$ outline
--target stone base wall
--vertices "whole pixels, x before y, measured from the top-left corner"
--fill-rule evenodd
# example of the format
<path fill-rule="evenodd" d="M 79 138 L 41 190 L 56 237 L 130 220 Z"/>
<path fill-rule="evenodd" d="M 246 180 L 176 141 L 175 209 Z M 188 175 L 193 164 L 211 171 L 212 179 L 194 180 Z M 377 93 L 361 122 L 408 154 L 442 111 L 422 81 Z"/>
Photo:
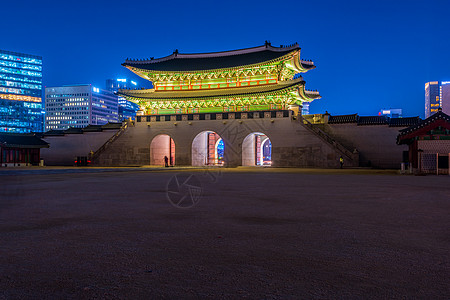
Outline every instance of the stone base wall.
<path fill-rule="evenodd" d="M 226 167 L 234 167 L 242 165 L 242 145 L 244 140 L 249 134 L 257 132 L 267 135 L 272 144 L 272 165 L 276 167 L 314 167 L 335 168 L 339 166 L 339 158 L 341 154 L 331 145 L 327 143 L 306 128 L 297 120 L 287 118 L 279 118 L 249 119 L 180 121 L 150 122 L 137 122 L 134 126 L 130 126 L 116 141 L 101 154 L 98 160 L 98 165 L 111 166 L 150 165 L 150 145 L 153 138 L 161 134 L 166 134 L 173 138 L 175 145 L 175 161 L 178 166 L 190 166 L 192 162 L 192 142 L 197 135 L 204 131 L 214 131 L 222 137 L 225 145 L 224 161 Z M 351 167 L 351 161 L 346 165 Z"/>
<path fill-rule="evenodd" d="M 243 166 L 243 149 L 244 139 L 251 133 L 258 132 L 267 135 L 272 144 L 272 166 L 279 167 L 310 167 L 333 168 L 339 167 L 339 158 L 342 154 L 331 145 L 323 140 L 298 121 L 287 117 L 281 118 L 210 120 L 180 121 L 139 122 L 131 126 L 101 154 L 95 164 L 101 166 L 135 166 L 150 165 L 150 145 L 153 138 L 161 134 L 169 135 L 175 141 L 175 164 L 179 166 L 190 166 L 192 162 L 192 142 L 197 135 L 204 131 L 213 131 L 219 134 L 224 141 L 225 147 L 224 159 L 227 167 Z M 403 156 L 403 152 L 408 150 L 406 145 L 400 146 L 396 144 L 396 138 L 401 128 L 384 125 L 359 126 L 353 124 L 326 124 L 316 125 L 349 150 L 357 149 L 356 159 L 351 160 L 344 157 L 344 167 L 369 166 L 379 168 L 400 168 Z M 95 151 L 117 132 L 116 130 L 107 131 L 44 137 L 45 141 L 50 143 L 50 148 L 41 150 L 41 156 L 44 160 L 46 165 L 73 165 L 76 156 L 88 156 L 90 151 Z"/>

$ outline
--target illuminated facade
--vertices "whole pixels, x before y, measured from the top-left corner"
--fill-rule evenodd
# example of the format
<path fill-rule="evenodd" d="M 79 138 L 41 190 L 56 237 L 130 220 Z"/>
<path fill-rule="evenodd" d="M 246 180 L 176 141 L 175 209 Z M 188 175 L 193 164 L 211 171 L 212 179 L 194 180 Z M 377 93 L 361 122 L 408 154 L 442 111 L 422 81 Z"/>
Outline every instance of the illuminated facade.
<path fill-rule="evenodd" d="M 431 82 L 427 82 L 425 85 L 425 117 L 427 118 L 434 114 L 438 112 L 438 108 L 441 107 L 443 112 L 450 115 L 450 81 L 441 81 L 443 82 L 436 81 Z"/>
<path fill-rule="evenodd" d="M 306 115 L 310 114 L 310 102 L 304 102 L 302 106 L 302 115 Z"/>
<path fill-rule="evenodd" d="M 118 122 L 118 96 L 111 92 L 94 87 L 91 85 L 77 85 L 73 86 L 51 87 L 45 89 L 45 103 L 46 111 L 45 130 L 64 130 L 70 127 L 81 128 L 91 125 L 102 125 L 109 122 L 114 123 Z"/>
<path fill-rule="evenodd" d="M 117 93 L 119 89 L 136 88 L 137 88 L 137 82 L 130 80 L 126 78 L 120 78 L 116 79 L 107 79 L 106 82 L 106 89 L 112 92 Z"/>
<path fill-rule="evenodd" d="M 177 51 L 167 57 L 145 60 L 127 60 L 123 65 L 139 76 L 152 82 L 153 89 L 129 90 L 121 89 L 118 94 L 140 105 L 146 115 L 189 114 L 196 114 L 220 112 L 244 112 L 276 110 L 285 110 L 295 106 L 300 106 L 305 102 L 310 102 L 321 97 L 317 91 L 307 91 L 302 77 L 297 75 L 294 80 L 295 75 L 315 68 L 313 62 L 300 60 L 300 47 L 296 44 L 289 46 L 274 47 L 266 41 L 265 45 L 257 47 L 223 52 L 196 54 L 182 54 Z"/>
<path fill-rule="evenodd" d="M 157 122 L 176 121 L 186 121 L 205 120 L 226 124 L 226 119 L 262 119 L 266 117 L 287 117 L 299 114 L 304 103 L 308 103 L 321 97 L 318 92 L 305 90 L 305 83 L 299 74 L 315 68 L 313 62 L 300 59 L 300 48 L 298 44 L 287 46 L 274 47 L 267 41 L 264 45 L 257 47 L 223 52 L 194 54 L 180 54 L 177 50 L 169 56 L 157 59 L 137 60 L 127 60 L 123 65 L 139 76 L 152 82 L 153 89 L 119 89 L 118 94 L 138 104 L 141 109 L 136 119 L 137 122 Z M 227 164 L 227 142 L 222 136 L 228 133 L 205 130 L 196 135 L 191 144 L 191 162 L 192 166 L 213 165 L 220 166 L 230 164 L 229 159 Z M 250 166 L 272 165 L 272 144 L 265 133 L 253 132 L 244 139 L 242 164 Z M 162 164 L 162 159 L 173 155 L 168 145 L 169 136 L 165 142 L 152 143 L 150 163 Z"/>
<path fill-rule="evenodd" d="M 135 120 L 137 112 L 140 108 L 137 104 L 127 100 L 119 95 L 118 100 L 118 113 L 119 121 L 130 119 Z M 116 79 L 110 79 L 106 80 L 106 89 L 114 93 L 117 93 L 119 89 L 137 88 L 137 82 L 124 78 L 120 78 Z"/>
<path fill-rule="evenodd" d="M 441 103 L 442 110 L 445 114 L 450 115 L 450 81 L 445 81 L 441 82 L 440 92 L 440 96 L 442 100 Z"/>
<path fill-rule="evenodd" d="M 42 57 L 38 56 L 0 50 L 0 132 L 22 133 L 37 132 L 42 132 L 43 128 L 44 114 L 42 103 Z"/>
<path fill-rule="evenodd" d="M 137 112 L 138 112 L 140 108 L 137 104 L 127 100 L 119 95 L 118 104 L 118 115 L 119 121 L 128 120 L 128 119 L 135 120 Z"/>
<path fill-rule="evenodd" d="M 441 101 L 439 93 L 439 83 L 438 81 L 434 81 L 432 82 L 427 82 L 425 85 L 425 118 L 427 118 L 434 114 L 438 112 L 438 108 L 441 107 Z"/>

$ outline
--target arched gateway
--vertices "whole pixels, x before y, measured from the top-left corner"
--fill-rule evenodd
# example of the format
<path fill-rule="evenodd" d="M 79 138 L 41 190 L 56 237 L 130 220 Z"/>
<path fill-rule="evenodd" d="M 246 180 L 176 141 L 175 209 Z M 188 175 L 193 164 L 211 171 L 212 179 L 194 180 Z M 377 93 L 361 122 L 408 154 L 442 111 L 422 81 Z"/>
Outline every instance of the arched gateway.
<path fill-rule="evenodd" d="M 270 166 L 272 163 L 272 144 L 269 138 L 265 134 L 258 132 L 253 132 L 246 137 L 243 141 L 242 146 L 242 166 Z"/>
<path fill-rule="evenodd" d="M 192 166 L 224 166 L 224 144 L 223 140 L 220 135 L 215 132 L 211 131 L 203 131 L 197 135 L 194 139 L 192 143 Z"/>
<path fill-rule="evenodd" d="M 310 102 L 321 97 L 318 92 L 305 90 L 305 82 L 299 74 L 315 68 L 314 62 L 300 59 L 300 48 L 298 44 L 276 47 L 266 42 L 261 46 L 237 50 L 211 53 L 185 54 L 174 51 L 171 55 L 156 59 L 137 60 L 127 59 L 122 65 L 141 77 L 152 82 L 154 88 L 134 90 L 124 89 L 118 90 L 120 95 L 140 105 L 141 109 L 136 119 L 136 124 L 128 138 L 134 146 L 127 161 L 138 163 L 149 159 L 152 164 L 161 164 L 161 156 L 173 155 L 177 165 L 215 165 L 221 166 L 285 164 L 283 151 L 292 151 L 282 146 L 297 147 L 298 140 L 291 139 L 284 145 L 282 139 L 290 136 L 284 133 L 302 125 L 297 121 L 296 125 L 291 124 L 304 102 Z M 139 140 L 149 136 L 155 137 L 150 148 L 150 154 L 146 154 Z M 176 153 L 172 153 L 171 140 L 169 136 L 157 137 L 161 134 L 169 134 L 176 142 Z M 277 138 L 277 142 L 269 140 L 268 136 Z"/>
<path fill-rule="evenodd" d="M 167 163 L 172 166 L 175 165 L 175 144 L 173 139 L 169 135 L 165 134 L 160 134 L 153 138 L 150 145 L 150 165 L 165 166 L 165 159 L 167 156 Z"/>

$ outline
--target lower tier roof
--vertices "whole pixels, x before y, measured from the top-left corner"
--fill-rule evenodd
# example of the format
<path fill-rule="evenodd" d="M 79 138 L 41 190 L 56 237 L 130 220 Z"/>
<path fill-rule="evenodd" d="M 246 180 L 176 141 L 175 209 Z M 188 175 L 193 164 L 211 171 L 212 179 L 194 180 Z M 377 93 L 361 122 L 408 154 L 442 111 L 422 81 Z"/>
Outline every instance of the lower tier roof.
<path fill-rule="evenodd" d="M 0 146 L 4 147 L 15 148 L 48 148 L 49 144 L 39 138 L 34 134 L 7 133 L 0 133 Z"/>
<path fill-rule="evenodd" d="M 252 95 L 265 94 L 269 93 L 272 94 L 283 91 L 289 90 L 293 91 L 300 87 L 304 87 L 305 83 L 302 78 L 284 81 L 275 84 L 271 84 L 256 86 L 229 88 L 223 88 L 203 90 L 192 90 L 170 91 L 156 91 L 155 89 L 133 90 L 121 89 L 118 93 L 120 96 L 140 99 L 145 100 L 167 100 L 171 99 L 175 100 L 208 98 L 227 97 L 248 96 Z M 317 99 L 321 97 L 317 92 L 312 92 L 306 91 L 306 96 L 312 99 Z"/>

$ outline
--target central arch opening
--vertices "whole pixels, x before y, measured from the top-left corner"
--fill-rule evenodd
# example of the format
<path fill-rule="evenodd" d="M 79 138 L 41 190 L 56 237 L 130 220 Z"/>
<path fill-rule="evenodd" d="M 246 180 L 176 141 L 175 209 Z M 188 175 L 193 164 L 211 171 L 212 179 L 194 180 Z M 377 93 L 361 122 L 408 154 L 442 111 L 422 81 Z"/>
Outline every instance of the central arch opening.
<path fill-rule="evenodd" d="M 210 131 L 203 131 L 197 135 L 194 139 L 192 143 L 192 166 L 220 166 L 224 165 L 224 154 L 225 148 L 223 140 L 216 132 Z"/>
<path fill-rule="evenodd" d="M 166 166 L 171 166 L 175 165 L 175 145 L 174 141 L 170 136 L 165 134 L 161 134 L 154 137 L 150 145 L 150 165 Z"/>
<path fill-rule="evenodd" d="M 272 145 L 270 139 L 264 134 L 260 132 L 253 132 L 246 137 L 243 141 L 242 148 L 242 166 L 270 166 L 272 163 Z"/>

